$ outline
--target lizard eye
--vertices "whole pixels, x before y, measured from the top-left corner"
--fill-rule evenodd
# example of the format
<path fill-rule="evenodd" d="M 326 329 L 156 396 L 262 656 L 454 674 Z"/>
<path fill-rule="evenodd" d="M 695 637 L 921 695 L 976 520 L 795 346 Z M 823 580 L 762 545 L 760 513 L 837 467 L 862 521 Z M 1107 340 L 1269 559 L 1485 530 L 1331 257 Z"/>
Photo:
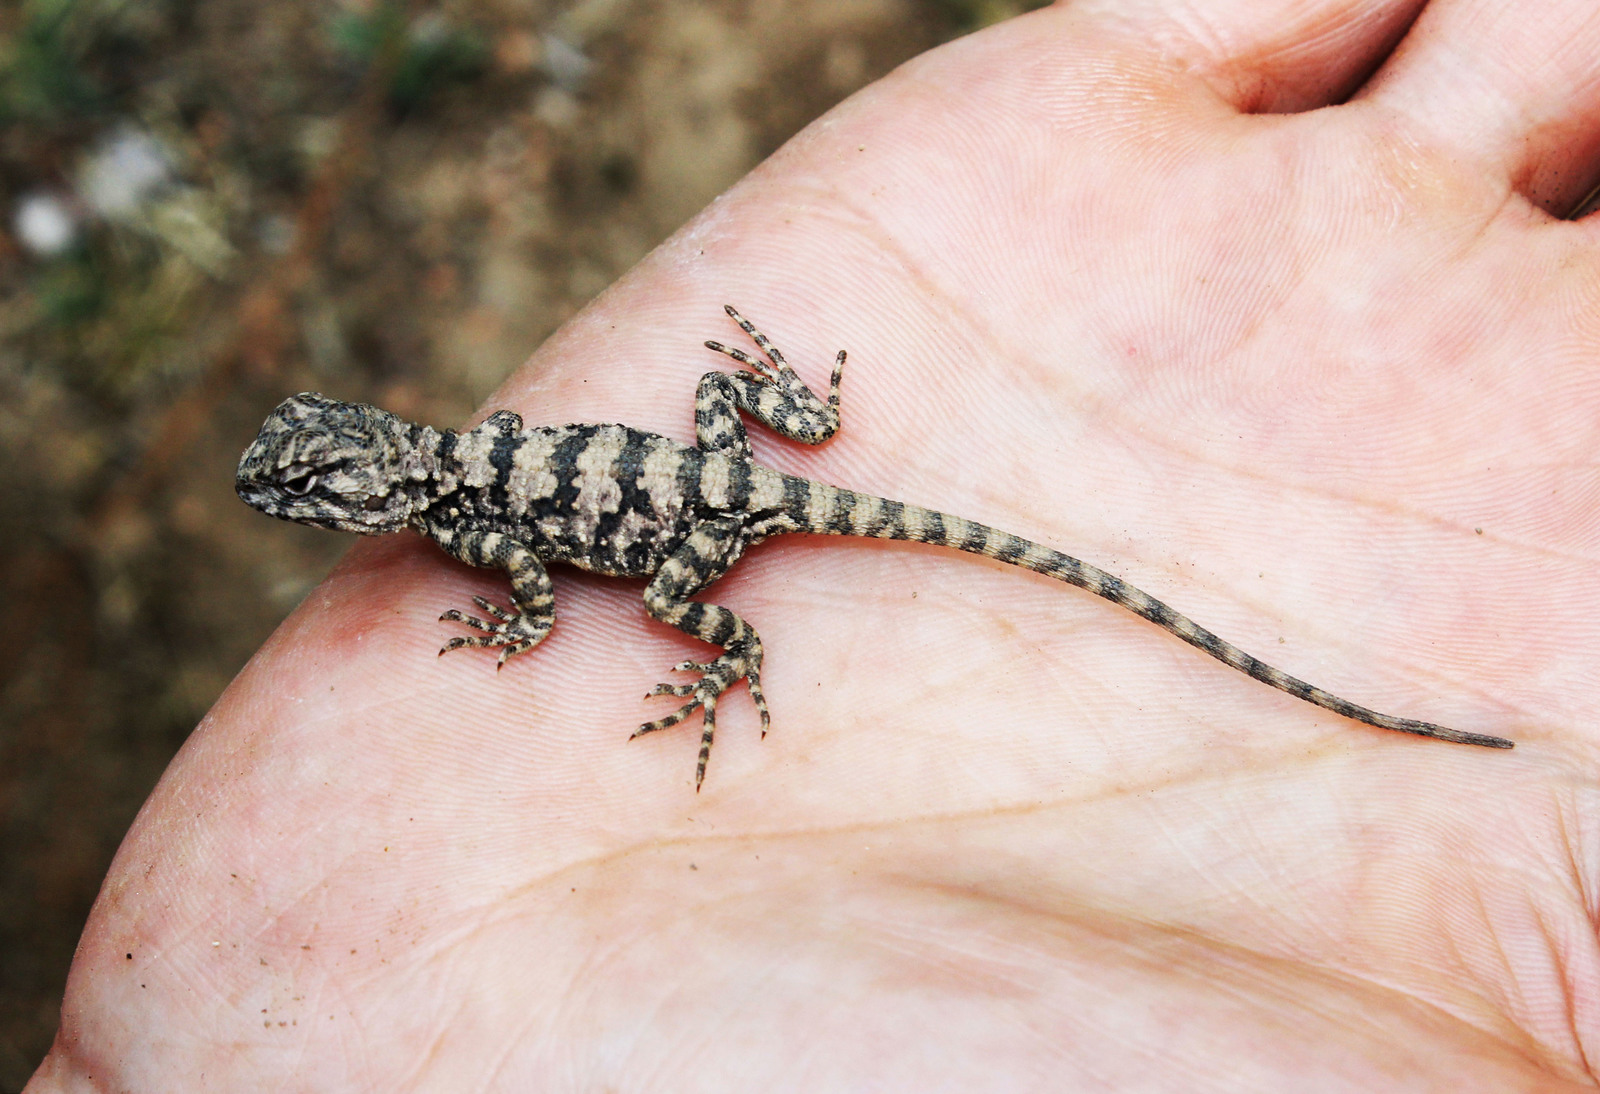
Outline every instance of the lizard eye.
<path fill-rule="evenodd" d="M 308 469 L 300 469 L 291 474 L 285 476 L 281 481 L 281 485 L 286 492 L 294 496 L 303 496 L 307 494 L 315 487 L 317 480 L 315 473 Z"/>
<path fill-rule="evenodd" d="M 363 503 L 363 507 L 366 511 L 373 512 L 383 510 L 386 506 L 386 498 L 378 495 L 370 495 Z"/>

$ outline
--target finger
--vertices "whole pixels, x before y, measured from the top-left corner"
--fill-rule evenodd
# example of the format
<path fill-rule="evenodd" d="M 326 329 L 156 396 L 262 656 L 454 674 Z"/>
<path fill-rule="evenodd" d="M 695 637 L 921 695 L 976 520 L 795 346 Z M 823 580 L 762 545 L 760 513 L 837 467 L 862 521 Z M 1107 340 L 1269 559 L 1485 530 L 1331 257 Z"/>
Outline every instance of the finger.
<path fill-rule="evenodd" d="M 1428 7 L 1401 45 L 1361 94 L 1396 108 L 1425 127 L 1426 135 L 1460 159 L 1495 170 L 1516 190 L 1547 211 L 1563 216 L 1594 185 L 1600 147 L 1600 9 L 1590 0 L 1544 0 L 1536 4 L 1483 3 L 1476 0 L 1437 0 Z"/>
<path fill-rule="evenodd" d="M 1399 41 L 1423 6 L 1423 0 L 1192 0 L 1186 4 L 1167 0 L 1107 0 L 1098 10 L 1133 30 L 1147 48 L 1152 43 L 1206 80 L 1229 103 L 1244 113 L 1284 113 L 1314 108 L 1346 99 Z"/>

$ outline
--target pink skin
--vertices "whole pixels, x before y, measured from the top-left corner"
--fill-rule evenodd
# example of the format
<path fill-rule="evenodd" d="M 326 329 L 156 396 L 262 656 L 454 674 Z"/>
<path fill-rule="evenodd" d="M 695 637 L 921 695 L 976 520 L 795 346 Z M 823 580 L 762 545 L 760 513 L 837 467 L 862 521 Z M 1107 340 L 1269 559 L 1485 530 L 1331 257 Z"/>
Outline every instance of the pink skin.
<path fill-rule="evenodd" d="M 486 653 L 433 654 L 454 629 L 437 614 L 506 588 L 410 535 L 362 542 L 243 672 L 177 758 L 124 842 L 78 951 L 56 1049 L 27 1090 L 1516 1090 L 1591 1089 L 1600 1048 L 1600 957 L 1596 941 L 1600 735 L 1600 228 L 1553 219 L 1584 194 L 1600 161 L 1600 23 L 1589 0 L 1491 5 L 1454 0 L 1123 0 L 1050 9 L 954 43 L 881 80 L 794 141 L 563 330 L 489 402 L 542 422 L 618 420 L 688 438 L 705 337 L 744 345 L 719 308 L 735 303 L 817 384 L 847 347 L 843 432 L 816 452 L 753 433 L 773 464 L 986 520 L 1102 564 L 1283 668 L 1378 709 L 1517 739 L 1509 754 L 1409 738 L 1348 723 L 1246 679 L 1098 599 L 992 563 L 910 545 L 791 538 L 756 550 L 712 592 L 761 630 L 774 727 L 763 743 L 744 695 L 727 699 L 704 793 L 691 790 L 698 726 L 626 740 L 670 701 L 639 698 L 675 662 L 710 651 L 645 618 L 638 584 L 557 573 L 559 624 L 547 643 L 496 673 Z"/>

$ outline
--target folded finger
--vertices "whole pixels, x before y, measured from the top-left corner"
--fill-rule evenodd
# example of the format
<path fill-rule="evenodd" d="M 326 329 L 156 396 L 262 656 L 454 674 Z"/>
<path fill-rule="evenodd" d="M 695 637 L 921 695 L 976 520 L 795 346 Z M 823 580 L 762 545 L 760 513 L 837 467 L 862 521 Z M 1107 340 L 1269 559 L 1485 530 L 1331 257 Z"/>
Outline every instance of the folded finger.
<path fill-rule="evenodd" d="M 1425 137 L 1463 162 L 1475 162 L 1502 175 L 1513 189 L 1554 214 L 1564 215 L 1595 183 L 1600 165 L 1600 8 L 1590 0 L 1542 0 L 1538 3 L 1485 3 L 1478 0 L 1436 0 L 1430 3 L 1395 51 L 1358 96 L 1392 106 L 1421 126 Z"/>
<path fill-rule="evenodd" d="M 1079 15 L 1103 15 L 1130 30 L 1140 41 L 1152 45 L 1208 82 L 1226 101 L 1244 113 L 1284 113 L 1314 108 L 1345 100 L 1381 62 L 1404 35 L 1423 6 L 1422 0 L 1186 0 L 1110 0 L 1074 8 Z"/>

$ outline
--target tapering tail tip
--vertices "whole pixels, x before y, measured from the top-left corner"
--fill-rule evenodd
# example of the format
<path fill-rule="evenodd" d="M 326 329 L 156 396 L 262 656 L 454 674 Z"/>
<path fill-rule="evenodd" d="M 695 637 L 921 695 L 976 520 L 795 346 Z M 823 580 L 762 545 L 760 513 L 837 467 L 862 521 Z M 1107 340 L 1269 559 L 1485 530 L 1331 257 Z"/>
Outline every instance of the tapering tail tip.
<path fill-rule="evenodd" d="M 1511 749 L 1515 747 L 1514 741 L 1500 737 L 1457 730 L 1431 723 L 1401 719 L 1394 719 L 1388 722 L 1369 721 L 1378 728 L 1393 729 L 1450 742 L 1499 749 Z M 1358 717 L 1358 721 L 1368 721 Z"/>

